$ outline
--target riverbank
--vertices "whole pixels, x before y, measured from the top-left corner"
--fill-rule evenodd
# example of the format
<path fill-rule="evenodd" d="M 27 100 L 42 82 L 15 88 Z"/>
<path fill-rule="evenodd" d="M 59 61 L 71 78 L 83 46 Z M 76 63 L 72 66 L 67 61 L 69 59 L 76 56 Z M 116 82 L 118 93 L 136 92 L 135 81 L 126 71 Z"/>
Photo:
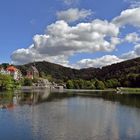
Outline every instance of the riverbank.
<path fill-rule="evenodd" d="M 47 86 L 38 86 L 40 87 L 36 86 L 23 86 L 18 90 L 16 91 L 24 92 L 28 92 L 32 91 L 36 92 L 37 91 L 46 91 L 46 90 L 50 92 L 61 92 L 66 93 L 64 92 L 70 93 L 74 93 L 78 94 L 76 93 L 80 94 L 79 93 L 83 95 L 83 94 L 85 95 L 89 93 L 89 91 L 91 95 L 91 93 L 95 93 L 108 92 L 112 92 L 112 94 L 117 94 L 115 93 L 120 94 L 140 94 L 140 88 L 131 88 L 119 87 L 115 89 L 109 89 L 99 90 L 93 89 L 95 90 L 91 89 L 93 90 L 88 89 L 90 90 L 86 89 L 70 89 L 60 88 L 56 88 L 52 87 L 54 88 Z"/>
<path fill-rule="evenodd" d="M 91 89 L 93 90 L 81 89 L 64 89 L 65 92 L 97 92 L 110 91 L 116 91 L 116 89 L 110 89 L 98 90 L 94 89 L 96 90 Z"/>
<path fill-rule="evenodd" d="M 117 93 L 119 93 L 124 94 L 122 93 L 127 94 L 125 93 L 130 94 L 140 94 L 140 88 L 131 88 L 123 87 L 119 87 L 121 88 L 117 88 Z"/>
<path fill-rule="evenodd" d="M 97 93 L 105 92 L 109 92 L 113 94 L 139 94 L 140 96 L 140 88 L 130 88 L 120 87 L 115 89 L 111 89 L 97 90 L 93 90 L 79 89 L 64 89 L 64 92 L 67 92 L 72 93 L 72 92 L 76 93 L 80 94 L 79 93 L 83 95 L 84 94 L 85 95 L 89 93 L 87 92 L 90 92 L 90 96 L 92 92 Z"/>

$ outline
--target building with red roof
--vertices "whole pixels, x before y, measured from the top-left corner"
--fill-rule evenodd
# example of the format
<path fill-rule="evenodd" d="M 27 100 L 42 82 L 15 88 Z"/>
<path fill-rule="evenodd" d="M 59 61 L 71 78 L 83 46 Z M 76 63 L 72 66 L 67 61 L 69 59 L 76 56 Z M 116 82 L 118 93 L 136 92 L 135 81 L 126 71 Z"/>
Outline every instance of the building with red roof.
<path fill-rule="evenodd" d="M 8 66 L 6 69 L 7 71 L 12 72 L 16 72 L 18 69 L 16 67 L 12 66 Z"/>
<path fill-rule="evenodd" d="M 2 66 L 0 69 L 0 73 L 3 74 L 8 74 L 12 76 L 13 76 L 14 80 L 17 80 L 21 79 L 22 75 L 20 71 L 20 70 L 15 67 L 11 65 L 7 66 L 7 67 L 5 70 Z"/>

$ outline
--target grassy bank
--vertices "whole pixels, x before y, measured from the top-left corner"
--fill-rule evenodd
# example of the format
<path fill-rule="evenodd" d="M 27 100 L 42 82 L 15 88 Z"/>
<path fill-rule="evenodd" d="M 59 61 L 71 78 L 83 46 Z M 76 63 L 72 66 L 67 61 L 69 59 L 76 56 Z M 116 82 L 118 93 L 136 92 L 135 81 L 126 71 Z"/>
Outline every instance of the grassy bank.
<path fill-rule="evenodd" d="M 119 88 L 118 91 L 128 93 L 136 93 L 140 94 L 140 88 Z"/>

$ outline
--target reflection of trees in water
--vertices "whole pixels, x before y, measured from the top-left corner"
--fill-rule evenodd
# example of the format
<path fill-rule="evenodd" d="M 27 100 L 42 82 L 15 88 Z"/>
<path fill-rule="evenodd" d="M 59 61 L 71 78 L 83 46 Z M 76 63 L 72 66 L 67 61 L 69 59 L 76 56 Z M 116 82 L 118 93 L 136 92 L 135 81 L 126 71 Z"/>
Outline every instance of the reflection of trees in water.
<path fill-rule="evenodd" d="M 14 96 L 12 92 L 7 92 L 9 93 L 2 92 L 4 93 L 0 93 L 0 109 L 10 109 L 14 108 L 13 98 Z"/>
<path fill-rule="evenodd" d="M 21 96 L 20 97 L 19 104 L 22 105 L 26 104 L 30 105 L 34 105 L 42 102 L 46 100 L 46 97 L 47 99 L 50 93 L 49 91 L 45 90 L 43 91 L 32 92 L 20 93 Z"/>
<path fill-rule="evenodd" d="M 49 95 L 46 101 L 50 102 L 53 101 L 60 100 L 66 98 L 70 98 L 78 96 L 79 95 L 77 95 L 74 93 L 61 93 L 57 92 L 59 93 L 55 92 L 50 94 Z"/>
<path fill-rule="evenodd" d="M 22 92 L 12 93 L 14 92 L 8 93 L 1 93 L 0 96 L 0 108 L 2 109 L 6 109 L 12 107 L 14 108 L 15 107 L 18 105 L 22 105 L 21 106 L 26 104 L 27 105 L 34 105 L 39 104 L 43 102 L 50 102 L 54 100 L 59 100 L 64 98 L 73 97 L 75 96 L 75 94 L 61 93 L 50 93 L 50 91 L 44 90 L 43 91 L 39 91 L 25 92 L 27 93 Z"/>
<path fill-rule="evenodd" d="M 69 98 L 79 96 L 85 98 L 103 98 L 103 99 L 108 101 L 117 102 L 123 105 L 131 106 L 135 107 L 139 107 L 140 109 L 140 96 L 135 94 L 127 95 L 129 94 L 117 94 L 110 92 L 89 92 L 85 93 L 73 92 L 67 93 L 69 92 L 63 93 L 50 93 L 50 91 L 46 90 L 42 90 L 44 91 L 35 91 L 23 93 L 24 92 L 19 92 L 13 93 L 15 92 L 0 93 L 0 109 L 11 109 L 17 106 L 18 105 L 26 105 L 24 104 L 31 105 L 35 105 L 44 102 L 49 102 L 59 100 L 66 98 Z"/>
<path fill-rule="evenodd" d="M 102 94 L 102 97 L 103 99 L 115 102 L 119 102 L 120 104 L 129 106 L 136 107 L 140 108 L 140 95 L 136 94 L 120 94 L 112 93 L 108 93 L 106 94 Z"/>
<path fill-rule="evenodd" d="M 30 105 L 34 105 L 42 102 L 46 100 L 46 99 L 50 93 L 49 91 L 40 91 L 36 92 L 29 92 L 23 93 L 19 92 L 15 93 L 14 92 L 6 93 L 1 93 L 0 96 L 0 109 L 4 109 L 13 108 L 18 105 L 23 105 L 27 104 Z"/>

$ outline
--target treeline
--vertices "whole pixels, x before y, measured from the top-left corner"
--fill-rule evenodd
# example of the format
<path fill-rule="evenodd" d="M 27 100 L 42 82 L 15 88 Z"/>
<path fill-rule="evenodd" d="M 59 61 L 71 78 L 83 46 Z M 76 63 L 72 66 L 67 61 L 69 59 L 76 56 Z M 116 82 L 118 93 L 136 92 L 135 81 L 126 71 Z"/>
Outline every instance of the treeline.
<path fill-rule="evenodd" d="M 108 88 L 115 88 L 120 86 L 120 82 L 116 79 L 111 79 L 106 81 L 102 81 L 97 79 L 89 80 L 84 80 L 81 79 L 77 80 L 68 80 L 66 83 L 66 87 L 69 89 L 98 89 L 102 90 Z"/>
<path fill-rule="evenodd" d="M 140 87 L 140 74 L 136 74 L 130 73 L 132 74 L 129 74 L 124 77 L 120 78 L 121 82 L 121 86 L 126 87 Z"/>
<path fill-rule="evenodd" d="M 114 79 L 101 80 L 95 79 L 97 78 L 90 80 L 84 80 L 80 79 L 76 80 L 68 80 L 66 83 L 66 87 L 69 89 L 103 89 L 110 88 L 125 87 L 140 87 L 140 74 L 130 74 L 125 77 L 121 77 L 117 79 L 113 78 Z"/>

